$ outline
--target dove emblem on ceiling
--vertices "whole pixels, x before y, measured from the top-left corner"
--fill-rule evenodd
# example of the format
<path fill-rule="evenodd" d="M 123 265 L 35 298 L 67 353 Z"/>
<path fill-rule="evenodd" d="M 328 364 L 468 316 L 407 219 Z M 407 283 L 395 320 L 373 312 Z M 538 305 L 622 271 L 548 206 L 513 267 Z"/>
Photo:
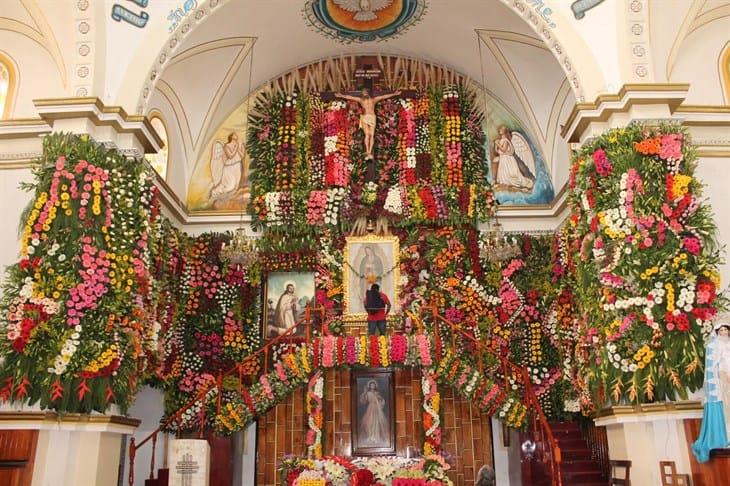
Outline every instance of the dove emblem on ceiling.
<path fill-rule="evenodd" d="M 335 4 L 346 11 L 354 13 L 353 19 L 360 22 L 366 22 L 378 19 L 376 12 L 385 9 L 393 4 L 393 0 L 333 0 Z"/>
<path fill-rule="evenodd" d="M 406 30 L 420 21 L 426 10 L 427 0 L 307 0 L 302 11 L 305 21 L 318 33 L 342 43 L 361 43 L 387 39 L 403 34 Z"/>

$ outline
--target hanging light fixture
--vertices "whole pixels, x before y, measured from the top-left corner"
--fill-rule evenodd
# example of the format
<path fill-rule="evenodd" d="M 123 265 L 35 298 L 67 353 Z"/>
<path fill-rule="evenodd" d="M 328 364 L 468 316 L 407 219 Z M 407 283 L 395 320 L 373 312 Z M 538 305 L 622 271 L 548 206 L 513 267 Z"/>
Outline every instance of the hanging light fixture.
<path fill-rule="evenodd" d="M 502 226 L 495 215 L 494 223 L 490 222 L 490 226 L 486 233 L 486 237 L 484 243 L 480 249 L 480 256 L 486 260 L 492 262 L 499 262 L 515 258 L 521 254 L 521 249 L 515 240 L 509 235 L 504 233 Z"/>
<path fill-rule="evenodd" d="M 241 214 L 238 227 L 228 245 L 223 242 L 220 253 L 220 257 L 223 262 L 243 268 L 249 268 L 256 263 L 259 257 L 257 239 L 251 236 L 247 235 L 243 224 L 245 209 L 245 205 L 241 210 Z M 244 122 L 243 152 L 245 157 L 248 133 L 247 132 L 248 120 L 250 112 L 251 90 L 253 55 L 253 45 L 251 48 L 249 70 L 248 91 L 246 99 L 246 114 Z"/>
<path fill-rule="evenodd" d="M 239 227 L 233 236 L 229 245 L 223 244 L 220 253 L 221 260 L 229 264 L 235 265 L 244 268 L 248 268 L 257 262 L 258 256 L 258 248 L 256 238 L 247 235 L 243 227 Z"/>
<path fill-rule="evenodd" d="M 480 257 L 491 262 L 498 262 L 508 260 L 516 257 L 521 254 L 521 249 L 514 238 L 504 233 L 502 226 L 499 221 L 495 211 L 494 223 L 490 221 L 485 240 L 480 249 Z M 485 78 L 486 80 L 482 50 L 482 40 L 477 29 L 476 35 L 480 60 L 481 74 L 482 81 L 481 92 L 484 104 L 484 116 L 488 114 L 487 95 L 485 85 Z"/>

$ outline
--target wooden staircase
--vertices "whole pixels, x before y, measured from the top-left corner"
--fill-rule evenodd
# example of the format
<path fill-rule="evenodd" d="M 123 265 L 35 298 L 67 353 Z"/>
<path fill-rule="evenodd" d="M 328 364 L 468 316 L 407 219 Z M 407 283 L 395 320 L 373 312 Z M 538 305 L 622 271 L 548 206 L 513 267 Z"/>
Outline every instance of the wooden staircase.
<path fill-rule="evenodd" d="M 562 452 L 562 461 L 560 466 L 564 486 L 606 486 L 608 480 L 599 461 L 593 458 L 591 450 L 587 442 L 582 435 L 579 422 L 551 422 L 550 426 Z"/>
<path fill-rule="evenodd" d="M 157 474 L 157 478 L 153 479 L 145 479 L 145 486 L 168 486 L 169 482 L 169 469 L 158 469 Z"/>

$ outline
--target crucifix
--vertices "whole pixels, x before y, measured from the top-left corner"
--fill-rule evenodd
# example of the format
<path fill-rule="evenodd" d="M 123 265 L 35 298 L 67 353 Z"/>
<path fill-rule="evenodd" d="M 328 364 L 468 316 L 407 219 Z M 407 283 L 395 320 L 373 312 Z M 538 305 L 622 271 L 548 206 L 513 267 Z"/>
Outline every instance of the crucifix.
<path fill-rule="evenodd" d="M 388 93 L 377 90 L 381 84 L 382 71 L 378 68 L 374 67 L 376 59 L 372 57 L 358 57 L 357 66 L 353 77 L 359 82 L 357 90 L 345 93 L 338 92 L 332 93 L 322 93 L 322 99 L 331 99 L 331 95 L 338 98 L 356 102 L 361 106 L 363 112 L 360 116 L 359 127 L 364 132 L 365 155 L 364 160 L 365 166 L 364 183 L 376 183 L 378 179 L 374 155 L 374 145 L 377 117 L 375 109 L 378 102 L 391 98 L 401 96 L 410 97 L 416 95 L 414 91 L 403 92 L 399 89 Z M 379 216 L 375 225 L 364 216 L 360 216 L 353 225 L 351 234 L 360 235 L 373 231 L 377 234 L 389 234 L 387 217 Z"/>
<path fill-rule="evenodd" d="M 373 161 L 373 153 L 374 139 L 376 124 L 376 120 L 375 105 L 380 101 L 401 95 L 401 89 L 391 93 L 378 96 L 371 97 L 367 88 L 363 88 L 360 96 L 355 96 L 344 94 L 338 92 L 334 93 L 336 97 L 352 101 L 358 102 L 364 111 L 360 116 L 359 128 L 363 130 L 365 138 L 365 149 L 366 151 L 365 160 Z"/>

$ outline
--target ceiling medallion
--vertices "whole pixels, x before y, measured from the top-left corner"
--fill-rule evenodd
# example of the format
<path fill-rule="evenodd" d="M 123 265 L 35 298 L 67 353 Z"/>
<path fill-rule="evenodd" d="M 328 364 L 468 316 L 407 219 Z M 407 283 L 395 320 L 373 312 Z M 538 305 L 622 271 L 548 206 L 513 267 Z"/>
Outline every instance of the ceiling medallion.
<path fill-rule="evenodd" d="M 362 43 L 391 38 L 399 35 L 421 20 L 426 10 L 426 0 L 307 0 L 303 9 L 304 18 L 312 28 L 326 36 L 344 43 Z"/>

